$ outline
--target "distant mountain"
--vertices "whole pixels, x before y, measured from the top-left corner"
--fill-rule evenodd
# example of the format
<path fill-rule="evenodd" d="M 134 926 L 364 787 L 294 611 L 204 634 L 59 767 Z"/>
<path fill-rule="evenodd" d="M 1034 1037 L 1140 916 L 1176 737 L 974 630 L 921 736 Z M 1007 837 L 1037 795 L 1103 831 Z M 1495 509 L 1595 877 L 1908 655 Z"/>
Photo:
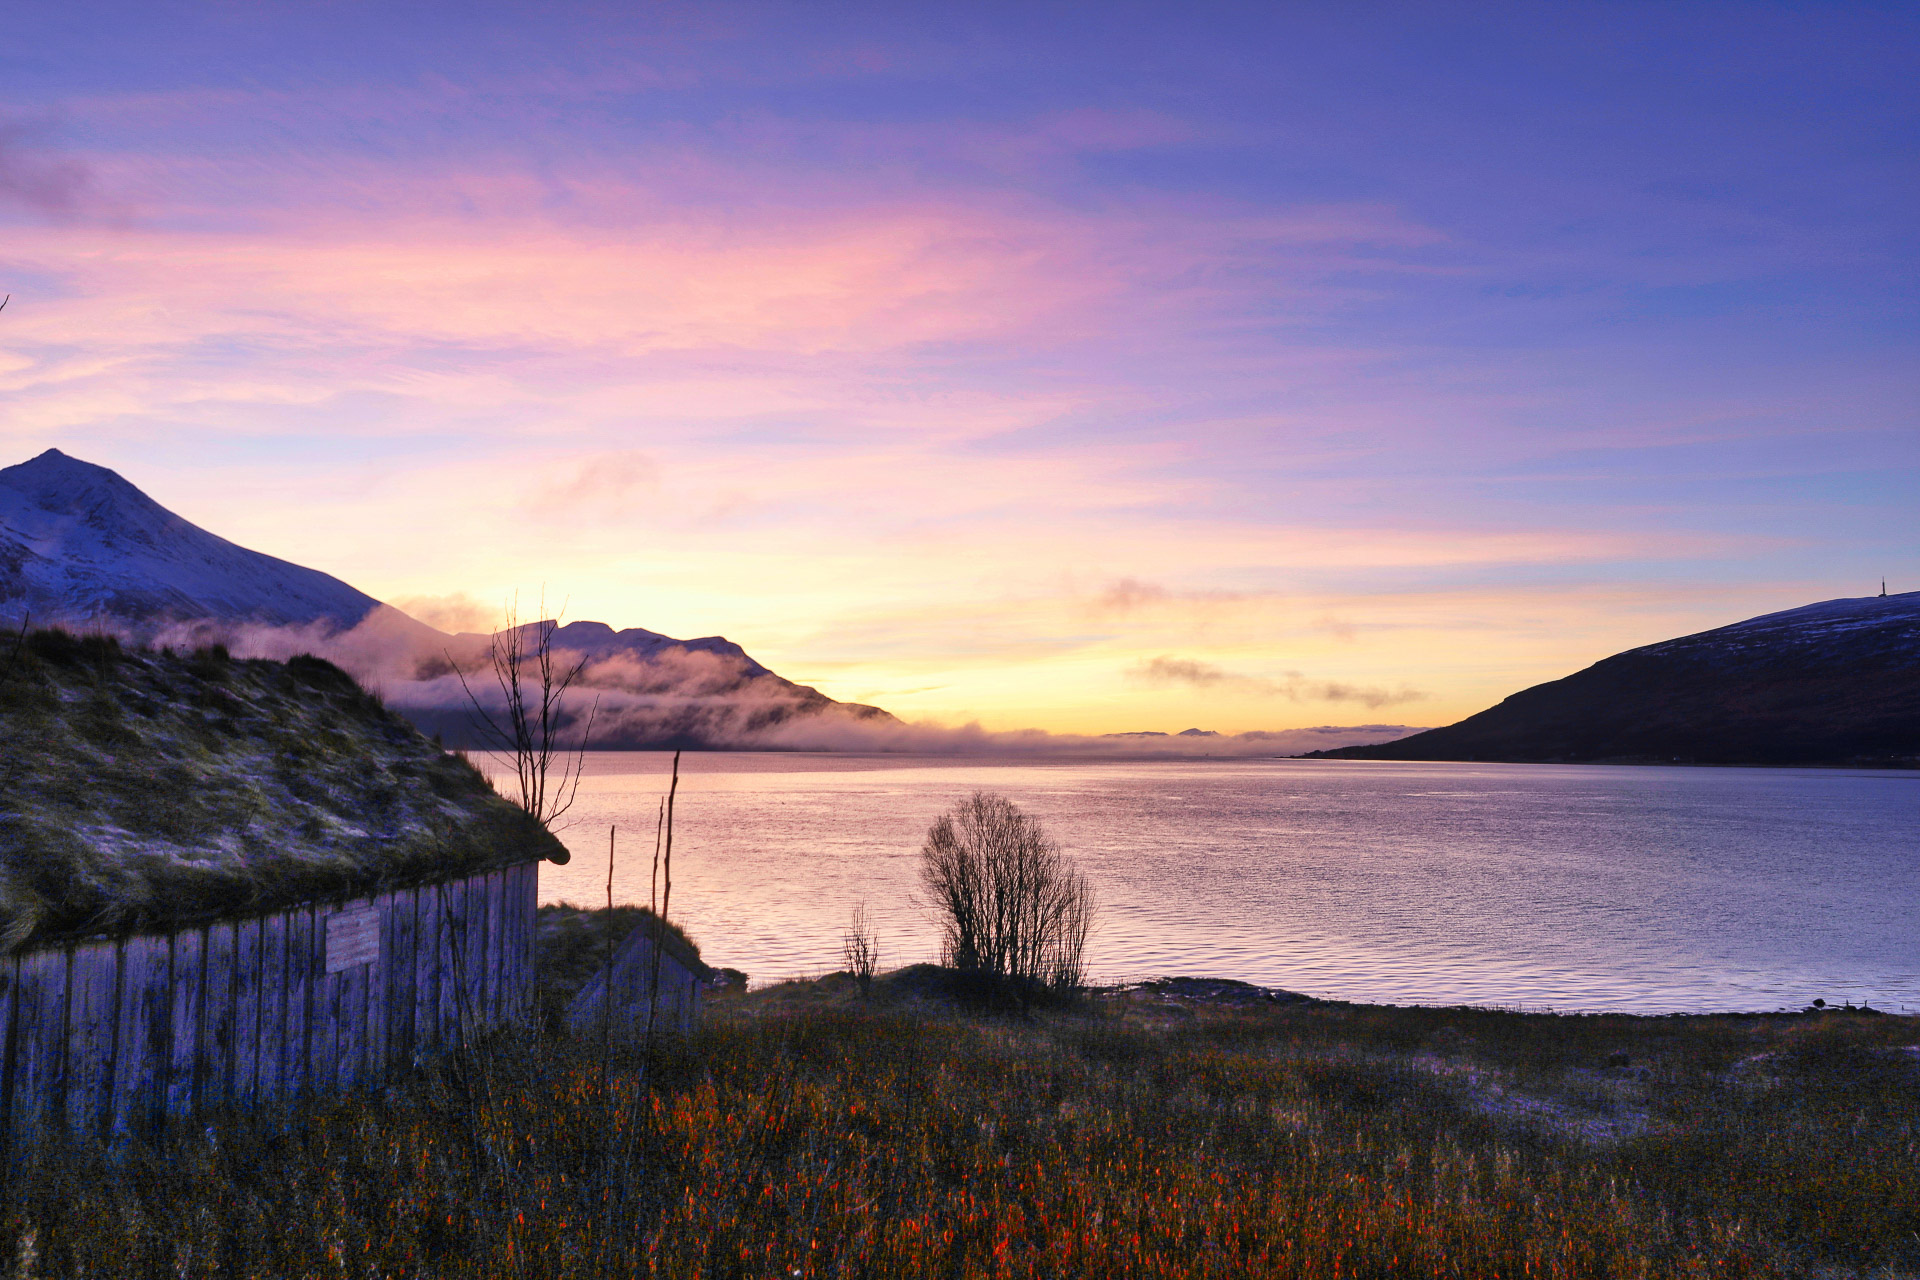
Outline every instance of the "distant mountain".
<path fill-rule="evenodd" d="M 241 655 L 280 657 L 315 651 L 345 667 L 420 727 L 456 744 L 479 746 L 456 667 L 483 699 L 494 695 L 486 635 L 442 633 L 324 573 L 240 547 L 173 515 L 115 472 L 54 450 L 0 471 L 0 622 L 115 629 L 145 643 L 226 643 Z M 553 648 L 565 662 L 586 662 L 571 705 L 578 713 L 597 703 L 593 742 L 602 748 L 731 747 L 809 741 L 795 726 L 804 721 L 823 742 L 844 726 L 897 724 L 881 709 L 842 702 L 778 676 L 723 636 L 684 641 L 638 628 L 617 631 L 601 622 L 526 624 L 551 630 Z"/>
<path fill-rule="evenodd" d="M 1566 678 L 1535 686 L 1456 724 L 1379 745 L 1346 747 L 1313 754 L 1328 757 L 1396 760 L 1575 761 L 1754 763 L 1920 762 L 1920 591 L 1894 595 L 1830 600 L 1623 652 Z"/>
<path fill-rule="evenodd" d="M 876 707 L 833 700 L 812 687 L 786 680 L 750 657 L 738 644 L 718 636 L 683 641 L 638 628 L 615 631 L 604 623 L 585 621 L 560 626 L 551 620 L 527 624 L 523 629 L 550 628 L 550 645 L 563 664 L 586 663 L 571 699 L 570 727 L 584 725 L 591 706 L 593 744 L 605 749 L 720 748 L 839 745 L 849 725 L 873 729 L 899 725 L 895 717 Z M 419 663 L 412 684 L 388 688 L 388 702 L 422 729 L 459 745 L 490 745 L 477 736 L 465 694 L 452 670 L 456 662 L 467 674 L 467 687 L 485 694 L 492 682 L 487 653 L 491 637 L 465 633 L 448 638 L 444 648 Z"/>
<path fill-rule="evenodd" d="M 103 620 L 138 623 L 208 619 L 290 625 L 324 622 L 345 630 L 361 622 L 380 602 L 331 576 L 234 545 L 169 512 L 115 472 L 50 449 L 29 461 L 0 470 L 0 616 L 82 625 Z"/>
<path fill-rule="evenodd" d="M 616 630 L 606 624 L 593 621 L 579 621 L 556 627 L 551 634 L 551 645 L 597 662 L 619 657 L 645 659 L 678 652 L 708 654 L 730 663 L 732 672 L 743 678 L 773 675 L 771 671 L 754 660 L 737 644 L 719 636 L 680 640 L 639 628 Z"/>

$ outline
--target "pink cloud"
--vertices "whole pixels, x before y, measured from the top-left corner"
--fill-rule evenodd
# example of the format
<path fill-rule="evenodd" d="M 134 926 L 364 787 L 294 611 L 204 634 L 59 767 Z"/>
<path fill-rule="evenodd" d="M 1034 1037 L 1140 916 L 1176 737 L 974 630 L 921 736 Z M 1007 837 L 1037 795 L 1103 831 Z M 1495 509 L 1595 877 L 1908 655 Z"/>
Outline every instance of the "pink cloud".
<path fill-rule="evenodd" d="M 98 189 L 91 169 L 81 161 L 54 152 L 45 145 L 50 131 L 45 125 L 27 121 L 0 119 L 0 207 L 10 207 L 63 223 L 107 210 L 109 206 Z"/>

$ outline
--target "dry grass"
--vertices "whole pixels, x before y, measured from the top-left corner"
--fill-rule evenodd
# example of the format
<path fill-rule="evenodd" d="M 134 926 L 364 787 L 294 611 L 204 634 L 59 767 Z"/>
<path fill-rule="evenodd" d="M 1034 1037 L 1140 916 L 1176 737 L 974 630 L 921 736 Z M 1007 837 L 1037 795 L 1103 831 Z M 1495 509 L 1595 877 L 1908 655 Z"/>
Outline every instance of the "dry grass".
<path fill-rule="evenodd" d="M 1910 1274 L 1920 1267 L 1920 1204 L 1911 1019 L 1594 1018 L 1304 1005 L 1226 1010 L 1148 995 L 1022 1020 L 861 1003 L 847 980 L 807 1002 L 789 991 L 723 1002 L 698 1037 L 603 1070 L 592 1046 L 561 1040 L 504 1043 L 373 1096 L 218 1121 L 160 1151 L 135 1149 L 115 1163 L 70 1151 L 45 1155 L 15 1176 L 0 1207 L 0 1250 L 30 1249 L 33 1275 L 432 1276 L 1566 1277 Z M 1639 1117 L 1627 1136 L 1597 1139 L 1569 1119 L 1606 1110 Z"/>

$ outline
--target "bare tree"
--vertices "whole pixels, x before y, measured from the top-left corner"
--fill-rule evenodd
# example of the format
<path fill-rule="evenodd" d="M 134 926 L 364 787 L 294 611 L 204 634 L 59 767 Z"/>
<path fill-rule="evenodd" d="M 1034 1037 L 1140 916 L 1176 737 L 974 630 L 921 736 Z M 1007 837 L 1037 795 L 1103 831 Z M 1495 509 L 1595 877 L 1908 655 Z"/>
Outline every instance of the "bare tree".
<path fill-rule="evenodd" d="M 943 927 L 943 962 L 958 969 L 1009 979 L 1021 985 L 1042 985 L 1062 989 L 1079 986 L 1084 976 L 1084 950 L 1097 904 L 1090 884 L 1035 821 L 1003 797 L 978 791 L 932 824 L 922 851 L 921 880 Z"/>
<path fill-rule="evenodd" d="M 843 937 L 843 955 L 848 969 L 858 981 L 863 999 L 870 993 L 871 983 L 877 968 L 879 953 L 878 939 L 863 901 L 854 908 L 850 927 Z"/>
<path fill-rule="evenodd" d="M 569 664 L 555 656 L 553 635 L 560 625 L 558 618 L 520 624 L 516 598 L 505 606 L 505 626 L 491 637 L 487 654 L 502 706 L 496 714 L 470 686 L 467 673 L 447 655 L 469 702 L 469 719 L 489 749 L 512 757 L 517 794 L 509 797 L 549 828 L 573 806 L 598 704 L 597 699 L 589 706 L 575 747 L 570 752 L 562 743 L 570 726 L 566 708 L 567 694 L 586 667 L 584 658 Z"/>

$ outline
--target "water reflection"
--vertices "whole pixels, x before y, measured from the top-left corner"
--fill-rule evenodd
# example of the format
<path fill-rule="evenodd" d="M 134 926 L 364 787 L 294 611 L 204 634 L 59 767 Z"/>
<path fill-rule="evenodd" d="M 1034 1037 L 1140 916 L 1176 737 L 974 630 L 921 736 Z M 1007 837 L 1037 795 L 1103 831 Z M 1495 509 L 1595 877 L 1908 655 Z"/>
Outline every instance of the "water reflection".
<path fill-rule="evenodd" d="M 675 845 L 674 912 L 701 941 L 710 962 L 746 969 L 757 982 L 839 968 L 839 935 L 861 899 L 881 930 L 884 966 L 932 957 L 937 932 L 915 903 L 918 848 L 928 822 L 972 788 L 1000 791 L 1040 817 L 1089 873 L 1104 901 L 1090 968 L 1110 978 L 1176 973 L 1228 976 L 1334 997 L 1379 1001 L 1652 1011 L 1794 1007 L 1818 997 L 1920 1011 L 1919 774 L 1871 772 L 1250 761 L 1091 763 L 790 755 L 686 756 Z M 615 897 L 644 903 L 666 755 L 604 753 L 591 757 L 566 839 L 576 860 L 541 873 L 546 900 L 604 901 L 607 826 L 619 827 Z"/>

